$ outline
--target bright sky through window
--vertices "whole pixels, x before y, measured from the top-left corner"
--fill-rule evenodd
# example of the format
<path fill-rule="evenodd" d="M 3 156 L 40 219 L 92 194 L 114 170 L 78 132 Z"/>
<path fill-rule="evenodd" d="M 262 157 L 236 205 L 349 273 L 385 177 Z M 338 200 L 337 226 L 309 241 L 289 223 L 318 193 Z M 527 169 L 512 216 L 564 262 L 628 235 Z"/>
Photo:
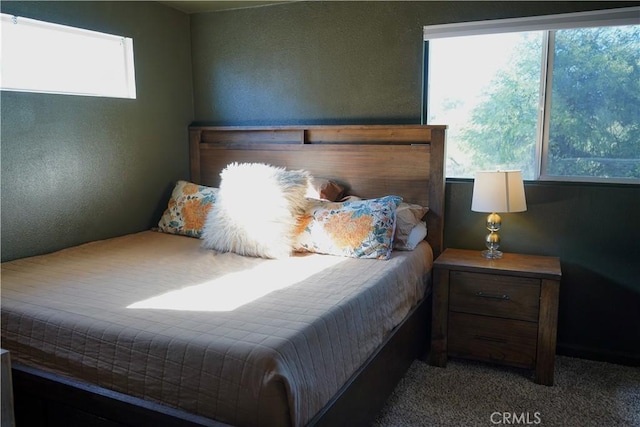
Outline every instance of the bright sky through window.
<path fill-rule="evenodd" d="M 129 38 L 3 14 L 1 14 L 2 34 L 1 67 L 0 82 L 3 90 L 127 98 L 136 98 L 133 48 L 133 40 Z"/>
<path fill-rule="evenodd" d="M 476 170 L 514 169 L 523 170 L 524 179 L 533 179 L 534 173 L 532 169 L 535 162 L 536 126 L 537 112 L 536 107 L 538 98 L 542 33 L 538 32 L 522 33 L 492 34 L 476 36 L 458 37 L 438 39 L 430 43 L 429 50 L 430 59 L 429 70 L 429 123 L 445 123 L 449 126 L 447 146 L 447 176 L 452 177 L 473 177 Z M 528 55 L 538 67 L 531 71 L 535 79 L 529 83 L 527 96 L 534 101 L 533 116 L 527 121 L 532 123 L 518 138 L 526 137 L 526 143 L 530 148 L 517 158 L 515 163 L 503 162 L 496 164 L 491 162 L 494 158 L 489 158 L 487 163 L 482 163 L 473 157 L 473 152 L 466 144 L 465 136 L 471 131 L 476 109 L 491 96 L 492 87 L 500 74 L 514 73 L 515 55 Z M 524 53 L 522 40 L 528 39 L 537 39 L 533 50 Z M 504 105 L 504 109 L 511 109 L 510 105 Z M 495 111 L 492 117 L 497 119 L 498 115 Z M 493 144 L 492 140 L 487 140 L 485 144 Z"/>

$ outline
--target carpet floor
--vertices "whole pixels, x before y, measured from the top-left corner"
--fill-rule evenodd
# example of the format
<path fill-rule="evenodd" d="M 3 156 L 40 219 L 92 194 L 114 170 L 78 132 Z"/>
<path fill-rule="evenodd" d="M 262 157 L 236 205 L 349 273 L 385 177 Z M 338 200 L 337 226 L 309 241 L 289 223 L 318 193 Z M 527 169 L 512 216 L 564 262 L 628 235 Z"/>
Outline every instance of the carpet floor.
<path fill-rule="evenodd" d="M 534 384 L 531 371 L 460 360 L 449 360 L 447 368 L 434 367 L 416 359 L 396 388 L 374 423 L 374 427 L 431 426 L 499 426 L 510 425 L 598 427 L 640 426 L 640 368 L 618 365 L 557 355 L 556 360 L 554 386 L 550 387 Z"/>

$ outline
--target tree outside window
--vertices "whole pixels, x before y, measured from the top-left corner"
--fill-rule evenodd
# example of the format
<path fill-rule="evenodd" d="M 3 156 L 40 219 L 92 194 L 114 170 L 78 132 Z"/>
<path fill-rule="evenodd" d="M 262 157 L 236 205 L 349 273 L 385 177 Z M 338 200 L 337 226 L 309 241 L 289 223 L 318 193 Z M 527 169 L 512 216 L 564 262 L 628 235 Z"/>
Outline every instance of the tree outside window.
<path fill-rule="evenodd" d="M 640 180 L 640 25 L 497 34 L 437 39 L 429 42 L 429 122 L 450 125 L 447 167 L 449 177 L 473 177 L 476 171 L 491 169 L 521 169 L 525 179 L 571 177 L 582 179 L 621 179 Z M 549 61 L 550 77 L 546 77 L 545 61 Z M 550 47 L 548 57 L 544 55 L 548 41 Z M 542 153 L 540 165 L 536 162 L 538 152 Z"/>

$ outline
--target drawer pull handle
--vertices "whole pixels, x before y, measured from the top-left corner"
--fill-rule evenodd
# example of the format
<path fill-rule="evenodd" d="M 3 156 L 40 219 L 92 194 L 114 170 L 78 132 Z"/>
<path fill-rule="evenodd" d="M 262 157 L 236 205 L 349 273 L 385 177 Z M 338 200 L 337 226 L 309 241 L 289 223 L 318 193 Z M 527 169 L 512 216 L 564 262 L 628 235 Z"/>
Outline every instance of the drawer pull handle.
<path fill-rule="evenodd" d="M 493 299 L 505 300 L 509 300 L 510 298 L 509 296 L 505 294 L 503 295 L 496 295 L 486 294 L 482 292 L 477 292 L 476 295 L 478 297 Z"/>
<path fill-rule="evenodd" d="M 507 341 L 506 339 L 490 337 L 485 336 L 475 335 L 475 339 L 481 340 L 494 342 L 499 343 L 507 343 Z"/>

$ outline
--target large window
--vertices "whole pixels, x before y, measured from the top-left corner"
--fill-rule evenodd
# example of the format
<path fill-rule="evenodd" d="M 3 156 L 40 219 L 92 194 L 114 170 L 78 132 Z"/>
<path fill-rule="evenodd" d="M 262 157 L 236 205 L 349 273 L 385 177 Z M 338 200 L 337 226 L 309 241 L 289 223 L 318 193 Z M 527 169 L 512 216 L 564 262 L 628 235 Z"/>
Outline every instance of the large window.
<path fill-rule="evenodd" d="M 521 169 L 525 179 L 536 179 L 640 182 L 640 24 L 640 8 L 629 8 L 575 14 L 445 25 L 425 27 L 426 61 L 426 123 L 449 124 L 447 162 L 447 176 L 452 177 L 473 177 L 477 170 L 504 169 Z"/>
<path fill-rule="evenodd" d="M 133 42 L 131 38 L 113 35 L 4 14 L 1 14 L 2 39 L 0 80 L 2 90 L 130 98 L 136 98 L 136 93 L 133 54 Z"/>

